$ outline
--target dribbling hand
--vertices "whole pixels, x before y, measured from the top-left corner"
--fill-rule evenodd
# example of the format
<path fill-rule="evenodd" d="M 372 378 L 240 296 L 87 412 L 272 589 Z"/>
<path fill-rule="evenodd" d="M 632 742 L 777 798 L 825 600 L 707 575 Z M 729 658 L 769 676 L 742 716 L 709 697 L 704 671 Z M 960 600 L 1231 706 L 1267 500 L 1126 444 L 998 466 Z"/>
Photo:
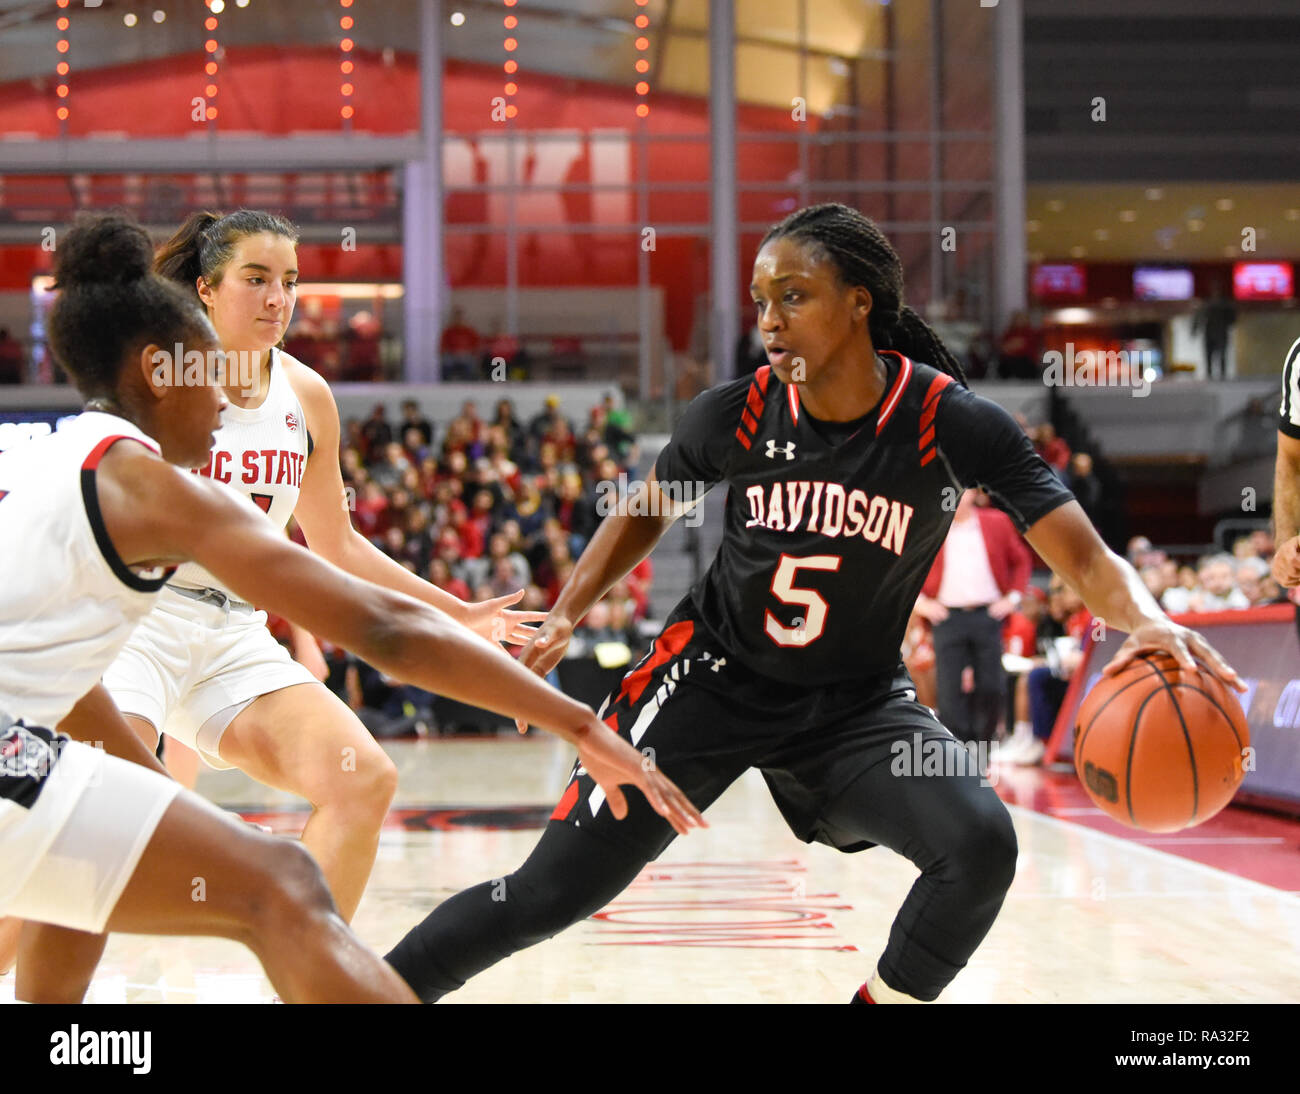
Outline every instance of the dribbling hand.
<path fill-rule="evenodd" d="M 603 790 L 614 817 L 621 821 L 628 815 L 628 803 L 620 785 L 632 784 L 642 791 L 651 807 L 669 822 L 678 834 L 687 835 L 692 826 L 707 827 L 707 822 L 679 788 L 656 769 L 652 757 L 641 753 L 602 722 L 594 718 L 578 745 L 578 754 L 581 765 Z"/>
<path fill-rule="evenodd" d="M 1115 656 L 1102 670 L 1104 675 L 1113 676 L 1134 660 L 1139 653 L 1150 651 L 1162 651 L 1173 655 L 1182 668 L 1192 672 L 1196 667 L 1194 656 L 1199 657 L 1206 667 L 1229 686 L 1240 692 L 1246 691 L 1246 684 L 1219 653 L 1199 634 L 1166 618 L 1162 620 L 1148 620 L 1132 632 L 1121 646 Z"/>

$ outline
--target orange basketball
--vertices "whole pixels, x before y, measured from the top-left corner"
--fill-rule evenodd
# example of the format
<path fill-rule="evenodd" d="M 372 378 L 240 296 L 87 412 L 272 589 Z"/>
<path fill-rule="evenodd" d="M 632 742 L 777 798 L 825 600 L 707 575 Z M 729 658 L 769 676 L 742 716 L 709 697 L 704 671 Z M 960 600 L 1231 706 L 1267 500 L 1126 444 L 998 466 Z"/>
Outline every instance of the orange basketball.
<path fill-rule="evenodd" d="M 1088 794 L 1104 812 L 1126 825 L 1154 832 L 1174 831 L 1206 821 L 1229 803 L 1244 777 L 1244 753 L 1249 744 L 1249 728 L 1236 694 L 1200 663 L 1194 672 L 1181 669 L 1172 654 L 1144 652 L 1117 675 L 1102 677 L 1082 702 L 1075 722 L 1075 767 Z"/>

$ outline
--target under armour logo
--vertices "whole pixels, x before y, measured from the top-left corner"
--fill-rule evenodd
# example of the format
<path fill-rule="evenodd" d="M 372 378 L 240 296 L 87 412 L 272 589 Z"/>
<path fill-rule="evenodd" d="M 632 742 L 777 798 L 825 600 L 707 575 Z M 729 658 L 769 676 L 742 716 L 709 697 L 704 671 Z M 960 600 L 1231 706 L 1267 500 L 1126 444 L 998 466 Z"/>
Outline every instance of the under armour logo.
<path fill-rule="evenodd" d="M 787 461 L 795 459 L 795 443 L 792 442 L 784 446 L 778 446 L 774 440 L 768 439 L 767 444 L 766 457 L 774 459 L 778 451 L 783 452 Z"/>

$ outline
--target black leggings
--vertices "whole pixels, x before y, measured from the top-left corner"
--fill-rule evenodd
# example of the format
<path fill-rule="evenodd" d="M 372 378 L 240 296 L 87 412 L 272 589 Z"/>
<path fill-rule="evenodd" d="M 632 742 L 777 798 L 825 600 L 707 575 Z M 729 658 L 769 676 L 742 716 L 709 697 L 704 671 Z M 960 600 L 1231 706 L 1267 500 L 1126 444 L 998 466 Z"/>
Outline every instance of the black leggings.
<path fill-rule="evenodd" d="M 1014 876 L 1017 846 L 1010 816 L 992 788 L 984 785 L 972 767 L 948 767 L 949 775 L 899 775 L 895 764 L 879 762 L 856 779 L 823 810 L 822 817 L 837 830 L 889 848 L 907 857 L 922 871 L 895 918 L 878 968 L 887 985 L 923 1000 L 934 1000 L 965 964 L 992 925 Z M 528 859 L 511 875 L 464 890 L 439 906 L 386 956 L 421 999 L 431 1003 L 510 954 L 551 937 L 604 907 L 629 885 L 653 855 L 566 822 L 551 821 Z M 948 764 L 965 763 L 968 752 L 948 737 L 941 744 Z"/>

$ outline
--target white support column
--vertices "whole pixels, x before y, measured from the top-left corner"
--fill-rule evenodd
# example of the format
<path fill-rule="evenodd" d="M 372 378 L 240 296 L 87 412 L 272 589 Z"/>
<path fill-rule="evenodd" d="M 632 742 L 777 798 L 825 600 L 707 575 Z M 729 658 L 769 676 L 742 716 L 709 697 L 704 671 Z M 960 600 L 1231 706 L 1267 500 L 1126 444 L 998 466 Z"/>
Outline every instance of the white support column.
<path fill-rule="evenodd" d="M 733 0 L 709 0 L 710 115 L 711 145 L 711 298 L 710 353 L 713 366 L 712 383 L 732 378 L 736 343 L 739 336 L 738 293 L 738 234 L 736 178 L 735 19 Z"/>
<path fill-rule="evenodd" d="M 1027 255 L 1025 222 L 1026 198 L 1024 72 L 1023 59 L 1023 0 L 1001 0 L 990 14 L 994 22 L 993 40 L 995 153 L 994 223 L 995 320 L 999 332 L 1004 329 L 1011 315 L 1026 307 L 1026 271 Z"/>
<path fill-rule="evenodd" d="M 437 382 L 440 377 L 439 347 L 444 305 L 443 265 L 442 94 L 443 65 L 442 44 L 442 0 L 420 0 L 420 157 L 407 162 L 404 169 L 403 207 L 404 355 L 404 379 L 409 382 Z"/>

